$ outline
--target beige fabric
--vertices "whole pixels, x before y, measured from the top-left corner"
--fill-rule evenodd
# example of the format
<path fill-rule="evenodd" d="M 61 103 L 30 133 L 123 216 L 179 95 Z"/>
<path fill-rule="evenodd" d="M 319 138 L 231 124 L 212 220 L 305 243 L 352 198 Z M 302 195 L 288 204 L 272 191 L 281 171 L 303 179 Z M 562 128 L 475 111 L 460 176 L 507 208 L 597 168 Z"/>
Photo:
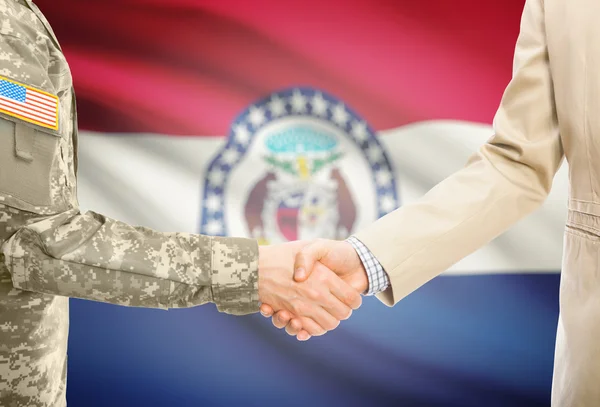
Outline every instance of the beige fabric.
<path fill-rule="evenodd" d="M 536 210 L 547 196 L 555 173 L 566 155 L 570 170 L 569 216 L 566 230 L 560 294 L 561 317 L 559 321 L 552 398 L 552 406 L 600 406 L 600 269 L 598 263 L 600 239 L 600 54 L 600 3 L 593 0 L 526 0 L 515 53 L 513 77 L 507 87 L 494 120 L 495 135 L 473 155 L 464 168 L 436 186 L 419 201 L 391 213 L 357 235 L 380 261 L 390 276 L 392 286 L 378 297 L 391 306 L 469 254 L 499 235 L 520 219 Z"/>

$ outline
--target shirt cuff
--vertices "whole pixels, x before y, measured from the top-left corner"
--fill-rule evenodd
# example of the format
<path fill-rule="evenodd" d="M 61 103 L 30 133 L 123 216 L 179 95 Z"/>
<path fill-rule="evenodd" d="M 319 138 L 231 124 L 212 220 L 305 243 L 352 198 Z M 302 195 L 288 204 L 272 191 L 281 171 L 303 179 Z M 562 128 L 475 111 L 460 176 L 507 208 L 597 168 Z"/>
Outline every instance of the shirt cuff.
<path fill-rule="evenodd" d="M 364 295 L 372 296 L 387 289 L 390 284 L 389 278 L 387 274 L 380 263 L 367 247 L 358 239 L 351 235 L 346 241 L 350 243 L 357 253 L 367 273 L 368 281 L 368 288 Z"/>

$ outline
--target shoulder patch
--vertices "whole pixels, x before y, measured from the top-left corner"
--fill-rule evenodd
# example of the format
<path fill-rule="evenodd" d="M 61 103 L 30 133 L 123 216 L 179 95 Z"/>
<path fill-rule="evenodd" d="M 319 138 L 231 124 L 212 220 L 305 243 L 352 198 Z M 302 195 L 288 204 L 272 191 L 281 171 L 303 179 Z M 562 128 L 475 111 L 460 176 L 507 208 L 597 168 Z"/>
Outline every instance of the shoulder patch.
<path fill-rule="evenodd" d="M 0 112 L 40 126 L 48 129 L 58 130 L 58 111 L 59 101 L 58 97 L 49 93 L 9 79 L 5 77 L 0 76 Z"/>

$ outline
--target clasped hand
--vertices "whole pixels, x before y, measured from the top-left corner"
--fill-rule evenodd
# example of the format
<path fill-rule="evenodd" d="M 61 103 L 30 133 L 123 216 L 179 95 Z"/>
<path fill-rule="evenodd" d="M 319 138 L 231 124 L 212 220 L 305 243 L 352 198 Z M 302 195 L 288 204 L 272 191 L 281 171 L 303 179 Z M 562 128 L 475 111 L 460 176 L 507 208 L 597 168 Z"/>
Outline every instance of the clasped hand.
<path fill-rule="evenodd" d="M 259 296 L 261 303 L 261 313 L 267 317 L 272 317 L 274 325 L 279 328 L 285 327 L 288 334 L 297 336 L 298 340 L 306 340 L 313 336 L 319 336 L 336 328 L 342 320 L 349 318 L 353 310 L 359 308 L 362 302 L 361 295 L 368 287 L 366 273 L 358 255 L 348 242 L 319 239 L 314 241 L 299 241 L 276 245 L 261 246 L 259 250 Z"/>

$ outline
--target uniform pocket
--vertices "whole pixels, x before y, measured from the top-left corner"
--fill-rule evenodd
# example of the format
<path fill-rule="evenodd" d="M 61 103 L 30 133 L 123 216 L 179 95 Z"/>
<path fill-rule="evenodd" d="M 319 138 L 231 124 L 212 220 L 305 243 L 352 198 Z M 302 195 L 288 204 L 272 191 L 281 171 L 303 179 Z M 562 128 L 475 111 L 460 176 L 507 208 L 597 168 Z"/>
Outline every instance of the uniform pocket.
<path fill-rule="evenodd" d="M 0 202 L 9 206 L 24 210 L 42 214 L 49 214 L 65 210 L 67 205 L 63 195 L 63 189 L 61 183 L 61 177 L 57 177 L 56 171 L 60 167 L 57 162 L 60 158 L 59 132 L 28 124 L 12 117 L 0 116 Z"/>

